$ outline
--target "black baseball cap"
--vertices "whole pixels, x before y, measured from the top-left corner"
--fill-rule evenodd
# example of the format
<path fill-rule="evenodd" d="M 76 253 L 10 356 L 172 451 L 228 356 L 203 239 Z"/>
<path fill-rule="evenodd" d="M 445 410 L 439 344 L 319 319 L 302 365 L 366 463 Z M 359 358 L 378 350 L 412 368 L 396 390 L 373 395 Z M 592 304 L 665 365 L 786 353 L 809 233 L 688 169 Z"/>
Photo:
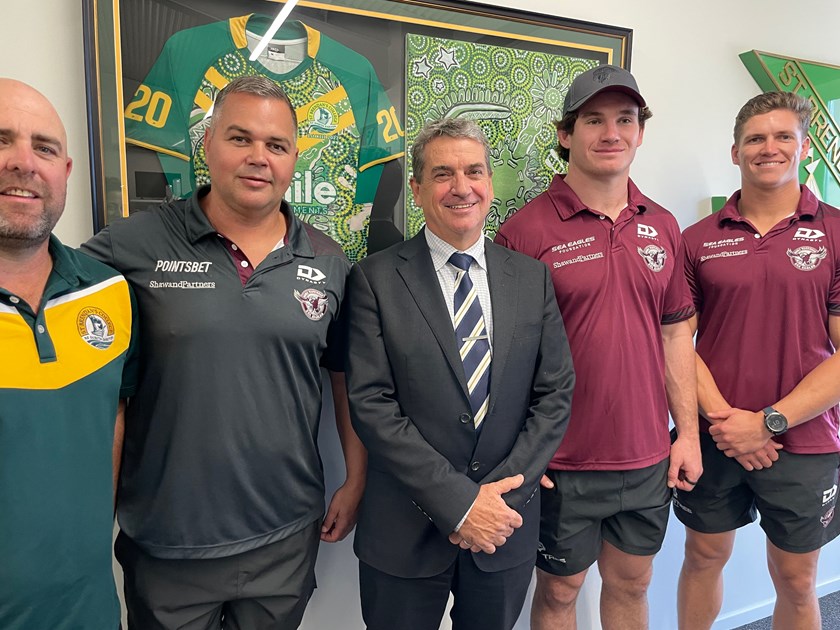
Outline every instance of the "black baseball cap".
<path fill-rule="evenodd" d="M 575 78 L 568 91 L 563 105 L 563 116 L 578 109 L 590 99 L 600 93 L 606 91 L 613 91 L 625 93 L 637 101 L 640 107 L 646 107 L 646 102 L 640 93 L 635 79 L 629 71 L 613 65 L 601 65 L 582 73 Z"/>

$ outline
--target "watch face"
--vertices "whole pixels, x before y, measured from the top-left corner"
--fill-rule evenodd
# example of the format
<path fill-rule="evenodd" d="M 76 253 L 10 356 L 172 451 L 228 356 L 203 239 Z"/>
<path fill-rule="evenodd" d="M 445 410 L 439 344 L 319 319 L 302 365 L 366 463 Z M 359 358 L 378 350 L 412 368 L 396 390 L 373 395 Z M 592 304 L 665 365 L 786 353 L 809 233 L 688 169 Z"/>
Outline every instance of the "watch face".
<path fill-rule="evenodd" d="M 767 428 L 771 433 L 778 434 L 783 433 L 787 428 L 787 420 L 783 415 L 777 412 L 773 412 L 765 416 L 765 424 Z"/>

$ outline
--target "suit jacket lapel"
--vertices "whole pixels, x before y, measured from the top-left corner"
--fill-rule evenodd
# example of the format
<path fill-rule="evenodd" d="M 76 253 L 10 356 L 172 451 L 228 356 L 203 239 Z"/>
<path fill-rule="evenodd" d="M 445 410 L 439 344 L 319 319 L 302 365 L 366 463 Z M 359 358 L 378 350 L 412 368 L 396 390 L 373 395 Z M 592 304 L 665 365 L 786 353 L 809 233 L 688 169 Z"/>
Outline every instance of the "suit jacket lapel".
<path fill-rule="evenodd" d="M 398 263 L 397 271 L 403 279 L 417 306 L 428 323 L 450 367 L 458 380 L 465 395 L 467 395 L 467 387 L 462 363 L 456 342 L 452 321 L 446 306 L 428 248 L 423 229 L 418 234 L 404 244 L 398 253 L 403 260 Z"/>
<path fill-rule="evenodd" d="M 491 413 L 502 387 L 503 369 L 510 351 L 515 321 L 517 292 L 515 278 L 509 261 L 510 255 L 506 249 L 487 241 L 485 248 L 492 308 L 493 326 L 493 350 L 491 366 L 490 393 Z"/>

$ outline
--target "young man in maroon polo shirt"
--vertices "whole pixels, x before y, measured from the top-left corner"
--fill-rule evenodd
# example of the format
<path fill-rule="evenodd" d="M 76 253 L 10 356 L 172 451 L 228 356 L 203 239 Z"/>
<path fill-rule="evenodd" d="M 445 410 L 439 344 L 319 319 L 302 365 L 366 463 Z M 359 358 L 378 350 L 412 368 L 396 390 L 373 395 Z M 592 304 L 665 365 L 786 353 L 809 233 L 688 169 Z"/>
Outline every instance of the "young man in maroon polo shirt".
<path fill-rule="evenodd" d="M 809 151 L 810 101 L 790 93 L 770 92 L 747 101 L 736 118 L 731 160 L 740 168 L 742 188 L 733 194 L 722 210 L 685 230 L 686 272 L 698 313 L 690 322 L 697 329 L 698 399 L 701 411 L 701 443 L 705 473 L 691 496 L 677 490 L 674 503 L 676 516 L 687 526 L 686 555 L 679 583 L 679 620 L 681 629 L 710 629 L 720 609 L 723 591 L 722 572 L 734 545 L 736 529 L 754 521 L 758 511 L 767 539 L 767 561 L 777 595 L 773 628 L 819 629 L 821 621 L 815 586 L 819 549 L 840 532 L 835 518 L 840 444 L 838 437 L 838 357 L 831 359 L 840 339 L 840 211 L 819 201 L 809 189 L 799 184 L 799 164 Z"/>
<path fill-rule="evenodd" d="M 562 120 L 557 123 L 561 157 L 569 161 L 568 175 L 555 177 L 549 189 L 504 223 L 496 241 L 544 261 L 550 268 L 560 310 L 565 321 L 577 377 L 568 431 L 544 478 L 536 592 L 531 615 L 532 629 L 575 628 L 575 603 L 588 569 L 597 560 L 602 578 L 601 619 L 604 628 L 647 628 L 647 593 L 654 556 L 661 546 L 669 514 L 671 488 L 692 489 L 702 472 L 697 430 L 694 354 L 688 320 L 694 313 L 682 269 L 680 228 L 672 215 L 640 192 L 629 178 L 630 165 L 643 138 L 645 122 L 651 115 L 631 73 L 613 66 L 601 66 L 577 76 L 566 97 Z M 677 438 L 672 446 L 668 433 L 669 406 L 677 426 Z"/>

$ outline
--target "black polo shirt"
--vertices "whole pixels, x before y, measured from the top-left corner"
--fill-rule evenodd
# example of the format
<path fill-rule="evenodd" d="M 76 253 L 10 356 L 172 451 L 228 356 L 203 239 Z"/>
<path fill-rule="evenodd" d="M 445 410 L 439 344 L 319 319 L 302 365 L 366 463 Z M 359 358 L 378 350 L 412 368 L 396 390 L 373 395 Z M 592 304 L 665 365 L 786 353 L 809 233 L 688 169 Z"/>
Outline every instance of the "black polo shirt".
<path fill-rule="evenodd" d="M 84 245 L 86 251 L 122 272 L 136 291 L 140 320 L 140 382 L 127 410 L 125 447 L 117 516 L 123 532 L 150 554 L 162 558 L 200 558 L 230 556 L 263 546 L 293 534 L 322 516 L 324 488 L 317 438 L 322 396 L 321 366 L 341 372 L 343 336 L 338 321 L 349 263 L 338 245 L 327 236 L 296 219 L 283 201 L 288 227 L 286 245 L 269 254 L 243 286 L 235 262 L 196 201 L 210 190 L 205 186 L 189 199 L 176 201 L 111 224 Z"/>

